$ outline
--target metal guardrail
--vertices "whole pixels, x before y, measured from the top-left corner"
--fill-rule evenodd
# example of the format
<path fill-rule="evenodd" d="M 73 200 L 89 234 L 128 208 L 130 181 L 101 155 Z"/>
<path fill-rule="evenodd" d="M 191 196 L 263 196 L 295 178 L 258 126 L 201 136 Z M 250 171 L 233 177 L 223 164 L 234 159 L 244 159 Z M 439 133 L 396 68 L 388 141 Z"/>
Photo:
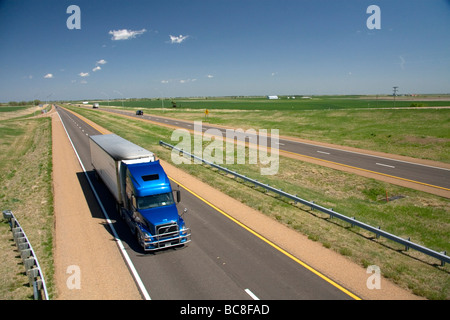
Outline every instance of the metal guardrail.
<path fill-rule="evenodd" d="M 24 264 L 26 273 L 28 277 L 30 285 L 33 289 L 34 300 L 49 300 L 44 277 L 37 258 L 33 249 L 26 235 L 18 221 L 10 210 L 5 210 L 3 213 L 3 218 L 7 220 L 10 226 L 16 246 L 17 246 Z"/>
<path fill-rule="evenodd" d="M 410 241 L 410 239 L 404 239 L 382 230 L 381 227 L 374 227 L 357 220 L 353 217 L 349 217 L 327 208 L 320 206 L 312 201 L 308 201 L 286 192 L 255 180 L 233 171 L 208 161 L 180 149 L 163 141 L 159 141 L 159 144 L 178 151 L 184 155 L 188 156 L 192 159 L 196 159 L 210 166 L 218 169 L 234 176 L 282 196 L 310 207 L 311 209 L 320 211 L 333 217 L 338 218 L 349 223 L 353 226 L 357 226 L 375 234 L 377 238 L 383 237 L 405 246 L 405 252 L 409 249 L 413 249 L 440 260 L 442 267 L 446 263 L 450 263 L 450 257 L 446 255 L 446 252 L 438 252 L 425 247 Z"/>

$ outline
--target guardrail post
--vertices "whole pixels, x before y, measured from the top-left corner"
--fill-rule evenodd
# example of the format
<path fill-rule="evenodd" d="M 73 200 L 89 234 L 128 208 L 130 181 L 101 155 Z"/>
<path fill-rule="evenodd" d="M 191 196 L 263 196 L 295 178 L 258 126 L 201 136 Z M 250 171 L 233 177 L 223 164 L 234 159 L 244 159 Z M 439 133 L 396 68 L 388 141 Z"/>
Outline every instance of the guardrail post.
<path fill-rule="evenodd" d="M 30 257 L 31 255 L 31 249 L 26 249 L 22 251 L 21 252 L 21 256 L 22 260 L 24 260 Z"/>
<path fill-rule="evenodd" d="M 43 284 L 41 279 L 37 279 L 36 281 L 33 281 L 33 291 L 34 299 L 37 300 L 42 300 L 42 293 L 41 291 L 43 287 Z"/>
<path fill-rule="evenodd" d="M 30 257 L 25 259 L 24 260 L 24 264 L 26 271 L 27 271 L 32 268 L 36 266 L 36 262 L 34 257 Z"/>
<path fill-rule="evenodd" d="M 25 238 L 19 238 L 24 240 L 22 241 L 24 242 L 19 243 L 18 246 L 19 251 L 22 251 L 30 248 L 29 244 L 27 243 Z"/>
<path fill-rule="evenodd" d="M 24 233 L 23 233 L 21 228 L 19 227 L 14 227 L 13 229 L 12 227 L 13 237 L 16 244 L 18 243 L 18 239 L 24 237 Z"/>
<path fill-rule="evenodd" d="M 376 239 L 379 239 L 380 238 L 380 234 L 378 233 L 376 233 Z M 381 230 L 381 226 L 378 226 L 377 229 L 380 230 Z"/>
<path fill-rule="evenodd" d="M 31 268 L 26 272 L 28 277 L 30 286 L 33 286 L 33 283 L 40 274 L 39 269 L 37 268 Z"/>
<path fill-rule="evenodd" d="M 443 260 L 441 260 L 441 266 L 444 267 L 445 265 L 445 261 Z M 442 254 L 445 255 L 448 253 L 445 251 L 443 251 Z"/>
<path fill-rule="evenodd" d="M 12 228 L 12 223 L 11 221 L 13 217 L 13 215 L 11 211 L 12 210 L 7 210 L 3 211 L 3 218 L 9 223 L 11 230 Z"/>
<path fill-rule="evenodd" d="M 409 251 L 409 246 L 407 245 L 405 245 L 405 251 Z M 408 237 L 407 241 L 410 241 L 410 237 Z"/>

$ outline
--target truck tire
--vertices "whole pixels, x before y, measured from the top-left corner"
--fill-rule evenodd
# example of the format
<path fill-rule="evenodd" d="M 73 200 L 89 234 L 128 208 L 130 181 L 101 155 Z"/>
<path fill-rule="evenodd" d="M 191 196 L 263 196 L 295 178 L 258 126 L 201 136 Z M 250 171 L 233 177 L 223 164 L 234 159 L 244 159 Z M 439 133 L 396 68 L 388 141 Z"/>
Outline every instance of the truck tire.
<path fill-rule="evenodd" d="M 136 227 L 135 232 L 135 237 L 137 242 L 140 247 L 143 247 L 142 242 L 142 241 L 139 230 Z"/>

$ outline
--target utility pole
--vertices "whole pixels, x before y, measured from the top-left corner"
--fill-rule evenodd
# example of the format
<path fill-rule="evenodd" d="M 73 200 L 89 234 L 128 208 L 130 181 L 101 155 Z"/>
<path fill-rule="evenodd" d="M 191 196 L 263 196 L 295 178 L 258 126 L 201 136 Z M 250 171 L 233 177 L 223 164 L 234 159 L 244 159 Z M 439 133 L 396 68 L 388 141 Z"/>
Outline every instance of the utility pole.
<path fill-rule="evenodd" d="M 398 86 L 394 86 L 393 89 L 394 94 L 393 92 L 394 98 L 394 107 L 395 109 L 396 95 L 397 97 Z"/>

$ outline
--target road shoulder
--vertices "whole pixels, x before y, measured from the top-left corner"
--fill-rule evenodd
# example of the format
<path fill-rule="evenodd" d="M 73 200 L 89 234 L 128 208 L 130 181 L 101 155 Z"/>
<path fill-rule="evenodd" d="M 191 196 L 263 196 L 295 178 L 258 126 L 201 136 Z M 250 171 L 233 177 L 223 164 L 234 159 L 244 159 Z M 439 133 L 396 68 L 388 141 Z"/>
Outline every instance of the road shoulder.
<path fill-rule="evenodd" d="M 56 299 L 61 300 L 123 300 L 128 299 L 137 300 L 142 298 L 136 285 L 119 251 L 115 240 L 104 219 L 94 219 L 82 188 L 88 187 L 82 170 L 56 111 L 52 115 L 53 167 L 54 210 L 55 220 L 54 251 L 55 281 L 57 294 Z M 89 199 L 89 203 L 95 203 L 95 199 Z"/>

